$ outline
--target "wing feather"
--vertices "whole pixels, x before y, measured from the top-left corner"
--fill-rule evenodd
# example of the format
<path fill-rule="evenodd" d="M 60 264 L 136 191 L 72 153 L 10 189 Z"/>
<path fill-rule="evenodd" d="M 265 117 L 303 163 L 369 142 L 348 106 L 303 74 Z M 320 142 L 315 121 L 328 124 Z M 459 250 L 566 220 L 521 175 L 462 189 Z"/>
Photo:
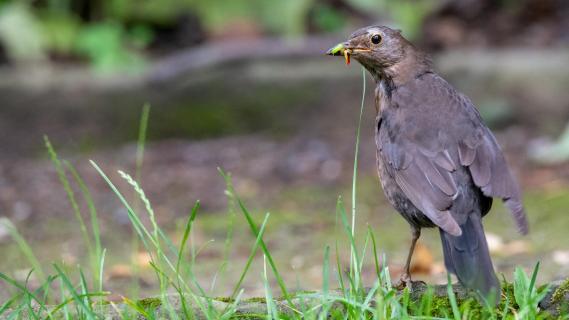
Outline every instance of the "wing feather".
<path fill-rule="evenodd" d="M 380 153 L 383 158 L 383 162 L 389 166 L 397 184 L 412 203 L 434 223 L 447 232 L 457 236 L 461 234 L 461 230 L 457 223 L 448 210 L 452 205 L 454 195 L 458 192 L 449 170 L 448 170 L 436 164 L 435 159 L 438 153 L 423 152 L 412 145 L 406 145 L 394 143 L 385 138 Z M 447 169 L 455 166 L 447 164 Z"/>
<path fill-rule="evenodd" d="M 458 224 L 452 216 L 448 209 L 452 203 L 452 199 L 445 196 L 438 195 L 435 189 L 424 186 L 425 176 L 421 176 L 417 174 L 417 166 L 411 164 L 406 170 L 398 171 L 395 176 L 395 180 L 405 194 L 414 205 L 418 208 L 434 223 L 442 229 L 455 236 L 460 236 L 462 232 Z"/>
<path fill-rule="evenodd" d="M 475 183 L 482 191 L 485 196 L 502 198 L 512 215 L 521 234 L 528 234 L 528 224 L 521 198 L 521 192 L 517 183 L 511 173 L 501 150 L 494 136 L 487 128 L 473 152 L 475 156 L 472 162 L 468 167 Z M 460 154 L 460 145 L 466 145 L 466 142 L 458 145 Z"/>

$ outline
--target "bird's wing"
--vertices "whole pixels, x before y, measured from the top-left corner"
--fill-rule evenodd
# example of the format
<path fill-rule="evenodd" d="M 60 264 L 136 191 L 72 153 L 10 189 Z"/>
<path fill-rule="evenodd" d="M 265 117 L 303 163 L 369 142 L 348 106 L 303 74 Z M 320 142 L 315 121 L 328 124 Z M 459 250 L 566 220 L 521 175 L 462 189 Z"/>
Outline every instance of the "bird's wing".
<path fill-rule="evenodd" d="M 461 234 L 461 229 L 449 210 L 457 193 L 457 187 L 451 173 L 456 169 L 448 153 L 444 150 L 432 153 L 413 145 L 390 140 L 388 130 L 379 130 L 381 143 L 380 156 L 398 185 L 411 202 L 435 224 L 450 234 L 457 236 Z"/>
<path fill-rule="evenodd" d="M 456 219 L 462 219 L 461 213 L 450 213 L 453 202 L 457 197 L 457 191 L 465 182 L 452 173 L 461 166 L 467 167 L 474 182 L 482 191 L 485 196 L 502 198 L 511 211 L 522 233 L 527 232 L 527 224 L 518 185 L 511 175 L 500 148 L 491 132 L 483 123 L 476 109 L 468 99 L 457 92 L 443 79 L 432 73 L 402 88 L 398 88 L 392 95 L 392 103 L 395 111 L 387 115 L 390 125 L 379 132 L 381 144 L 380 153 L 397 183 L 411 202 L 437 225 L 450 234 L 459 235 L 461 231 Z"/>
<path fill-rule="evenodd" d="M 509 209 L 517 225 L 519 232 L 526 235 L 528 231 L 528 224 L 522 202 L 520 189 L 509 169 L 503 154 L 494 136 L 488 128 L 482 125 L 474 133 L 463 138 L 458 144 L 458 152 L 460 164 L 469 168 L 471 175 L 476 186 L 480 187 L 485 196 L 501 198 Z M 475 107 L 470 104 L 471 109 Z"/>

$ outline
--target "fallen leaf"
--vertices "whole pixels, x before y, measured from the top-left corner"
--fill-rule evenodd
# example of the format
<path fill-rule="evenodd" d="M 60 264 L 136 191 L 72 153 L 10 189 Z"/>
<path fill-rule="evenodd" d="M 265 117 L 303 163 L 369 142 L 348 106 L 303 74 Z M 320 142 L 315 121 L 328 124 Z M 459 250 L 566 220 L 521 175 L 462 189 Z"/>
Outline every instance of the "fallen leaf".
<path fill-rule="evenodd" d="M 410 267 L 412 273 L 421 274 L 430 274 L 433 266 L 434 260 L 433 256 L 429 249 L 424 245 L 420 242 L 418 242 L 415 248 L 413 256 L 411 263 L 411 269 Z"/>
<path fill-rule="evenodd" d="M 109 279 L 120 279 L 131 278 L 133 275 L 133 271 L 131 266 L 130 265 L 122 264 L 118 264 L 111 267 L 108 274 L 109 275 Z"/>
<path fill-rule="evenodd" d="M 143 267 L 149 267 L 152 260 L 150 254 L 147 252 L 138 252 L 135 258 L 135 260 L 138 266 Z"/>

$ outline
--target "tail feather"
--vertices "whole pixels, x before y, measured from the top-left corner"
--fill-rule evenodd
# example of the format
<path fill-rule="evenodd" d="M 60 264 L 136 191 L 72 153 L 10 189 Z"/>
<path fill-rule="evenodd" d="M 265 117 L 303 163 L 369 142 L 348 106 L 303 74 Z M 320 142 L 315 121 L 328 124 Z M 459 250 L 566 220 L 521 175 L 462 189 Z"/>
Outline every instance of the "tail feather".
<path fill-rule="evenodd" d="M 440 229 L 445 265 L 448 271 L 456 275 L 461 284 L 466 287 L 477 291 L 485 298 L 494 299 L 496 305 L 500 299 L 500 284 L 494 272 L 482 224 L 480 215 L 476 214 L 470 214 L 465 223 L 460 226 L 462 230 L 462 234 L 457 237 L 451 235 Z"/>

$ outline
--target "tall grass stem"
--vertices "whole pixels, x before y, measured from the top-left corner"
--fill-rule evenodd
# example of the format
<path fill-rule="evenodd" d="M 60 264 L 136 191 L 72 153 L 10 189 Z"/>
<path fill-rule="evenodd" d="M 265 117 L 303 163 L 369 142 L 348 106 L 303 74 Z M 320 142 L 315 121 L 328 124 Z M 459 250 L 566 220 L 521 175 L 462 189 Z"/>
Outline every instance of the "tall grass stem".
<path fill-rule="evenodd" d="M 363 116 L 363 112 L 365 103 L 366 85 L 366 77 L 365 70 L 362 66 L 362 80 L 363 84 L 360 111 L 357 129 L 356 133 L 356 137 L 354 157 L 353 173 L 352 186 L 352 211 L 351 228 L 352 238 L 355 238 L 356 212 L 356 204 L 357 180 L 358 162 L 359 148 L 361 125 L 362 120 Z M 350 272 L 352 276 L 354 276 L 355 262 L 354 249 L 355 248 L 351 247 L 350 254 Z"/>

